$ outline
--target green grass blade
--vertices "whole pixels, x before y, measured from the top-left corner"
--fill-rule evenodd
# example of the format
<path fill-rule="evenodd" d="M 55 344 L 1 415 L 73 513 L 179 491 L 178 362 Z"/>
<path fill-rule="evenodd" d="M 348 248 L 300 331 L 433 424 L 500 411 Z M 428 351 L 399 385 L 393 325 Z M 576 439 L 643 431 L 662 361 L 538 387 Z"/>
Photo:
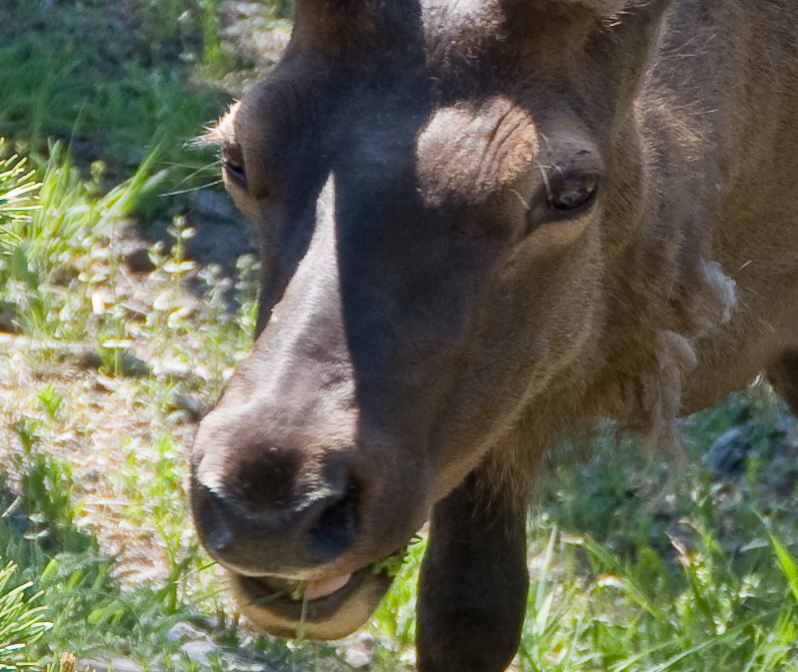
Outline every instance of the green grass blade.
<path fill-rule="evenodd" d="M 771 533 L 770 539 L 776 554 L 779 566 L 789 585 L 790 590 L 797 604 L 798 604 L 798 567 L 795 562 L 781 542 Z"/>

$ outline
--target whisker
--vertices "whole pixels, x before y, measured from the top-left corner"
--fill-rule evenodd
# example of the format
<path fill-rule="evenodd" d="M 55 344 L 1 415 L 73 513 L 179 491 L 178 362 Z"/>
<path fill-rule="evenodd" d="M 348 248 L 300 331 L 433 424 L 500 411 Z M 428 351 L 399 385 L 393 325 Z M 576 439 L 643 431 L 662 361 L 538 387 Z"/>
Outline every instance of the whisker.
<path fill-rule="evenodd" d="M 190 180 L 196 176 L 207 171 L 217 172 L 222 164 L 222 160 L 220 158 L 219 160 L 212 162 L 194 170 L 190 173 L 182 178 L 177 182 L 178 185 L 182 184 Z M 167 164 L 171 167 L 191 168 L 192 167 L 184 164 Z"/>
<path fill-rule="evenodd" d="M 510 192 L 517 196 L 526 211 L 530 211 L 531 207 L 528 203 L 517 190 L 511 188 Z"/>
<path fill-rule="evenodd" d="M 553 198 L 553 191 L 552 193 L 550 182 L 547 175 L 545 166 L 539 163 L 538 164 L 538 168 L 542 176 L 546 190 L 547 194 L 547 199 L 550 203 Z"/>
<path fill-rule="evenodd" d="M 160 198 L 168 197 L 173 196 L 180 195 L 197 191 L 210 187 L 218 185 L 223 183 L 223 179 L 218 179 L 218 180 L 204 184 L 199 186 L 186 189 L 169 192 L 159 195 Z"/>

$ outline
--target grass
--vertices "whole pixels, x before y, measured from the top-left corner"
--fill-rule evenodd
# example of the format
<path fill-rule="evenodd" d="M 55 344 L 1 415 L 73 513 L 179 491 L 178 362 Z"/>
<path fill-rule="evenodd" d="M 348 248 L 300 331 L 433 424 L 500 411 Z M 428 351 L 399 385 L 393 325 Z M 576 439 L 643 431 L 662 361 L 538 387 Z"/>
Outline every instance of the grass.
<path fill-rule="evenodd" d="M 32 218 L 32 214 L 38 207 L 33 199 L 33 194 L 38 190 L 40 185 L 33 180 L 34 171 L 28 170 L 25 159 L 13 155 L 0 162 L 0 248 L 3 254 L 11 254 L 14 248 L 20 239 L 17 229 Z M 0 144 L 0 154 L 4 153 L 2 144 Z"/>
<path fill-rule="evenodd" d="M 15 591 L 0 599 L 0 641 L 5 634 L 2 630 L 3 606 L 8 601 L 8 613 L 15 613 L 16 630 L 9 626 L 8 635 L 34 669 L 46 669 L 55 664 L 63 650 L 78 651 L 83 655 L 108 650 L 123 651 L 133 646 L 142 649 L 143 640 L 168 651 L 175 648 L 166 640 L 164 627 L 186 615 L 185 607 L 180 613 L 166 608 L 162 596 L 148 588 L 124 592 L 118 581 L 112 577 L 113 561 L 99 553 L 96 540 L 74 525 L 81 511 L 70 503 L 71 471 L 69 464 L 38 451 L 39 440 L 31 431 L 32 422 L 16 428 L 26 446 L 31 446 L 19 468 L 21 487 L 18 495 L 8 488 L 5 497 L 14 497 L 17 523 L 0 528 L 0 543 L 4 560 L 13 559 L 4 581 L 14 580 Z M 23 613 L 24 605 L 38 605 Z"/>
<path fill-rule="evenodd" d="M 41 166 L 41 183 L 37 184 L 29 177 L 8 193 L 23 192 L 1 226 L 4 258 L 0 270 L 3 287 L 0 292 L 5 300 L 6 319 L 15 330 L 38 335 L 51 334 L 61 338 L 78 336 L 64 331 L 84 328 L 78 323 L 65 322 L 60 312 L 68 308 L 69 296 L 57 290 L 81 274 L 80 259 L 103 234 L 110 222 L 118 222 L 130 216 L 139 200 L 149 197 L 166 177 L 164 171 L 151 174 L 156 154 L 151 154 L 128 180 L 100 197 L 104 166 L 99 162 L 93 163 L 91 180 L 85 182 L 60 143 L 54 143 L 50 148 L 48 161 Z M 19 200 L 33 195 L 32 187 L 36 188 L 34 200 Z M 14 170 L 19 171 L 19 163 Z"/>
<path fill-rule="evenodd" d="M 214 566 L 196 543 L 186 502 L 187 456 L 196 419 L 210 407 L 250 346 L 256 307 L 257 262 L 242 256 L 231 278 L 219 266 L 200 267 L 186 255 L 193 230 L 180 202 L 161 198 L 161 193 L 209 182 L 211 159 L 188 154 L 182 144 L 223 108 L 222 96 L 207 85 L 209 79 L 241 66 L 220 30 L 220 8 L 210 0 L 130 0 L 122 16 L 107 13 L 107 4 L 90 0 L 44 4 L 15 0 L 0 8 L 0 131 L 13 139 L 0 147 L 0 333 L 0 382 L 0 516 L 0 669 L 57 670 L 64 651 L 85 659 L 125 658 L 148 670 L 238 670 L 244 665 L 315 671 L 349 670 L 337 645 L 286 642 L 242 629 Z M 648 672 L 792 670 L 798 668 L 798 592 L 796 490 L 797 427 L 765 384 L 759 383 L 683 424 L 689 464 L 671 493 L 668 464 L 640 459 L 633 441 L 616 439 L 612 426 L 598 428 L 589 462 L 573 446 L 562 445 L 547 471 L 540 501 L 531 511 L 528 537 L 531 582 L 526 627 L 514 670 Z M 403 672 L 413 666 L 415 583 L 425 540 L 411 546 L 391 591 L 366 629 L 374 639 L 372 671 Z M 134 275 L 120 257 L 120 242 L 135 221 L 154 217 L 167 221 L 168 240 L 150 246 L 151 271 Z M 219 648 L 206 664 L 191 659 L 169 629 L 187 621 L 210 635 Z M 738 452 L 734 468 L 715 455 L 720 436 Z M 132 30 L 119 40 L 119 24 Z M 271 6 L 274 17 L 287 9 Z"/>
<path fill-rule="evenodd" d="M 103 3 L 88 2 L 49 6 L 39 3 L 12 3 L 4 11 L 0 26 L 0 98 L 4 101 L 0 113 L 0 131 L 28 153 L 45 154 L 51 137 L 68 140 L 88 159 L 103 157 L 111 164 L 112 177 L 116 178 L 142 162 L 160 138 L 166 139 L 170 151 L 161 159 L 166 163 L 198 165 L 197 157 L 182 149 L 179 138 L 188 139 L 224 107 L 222 92 L 187 86 L 186 77 L 177 64 L 164 63 L 152 68 L 153 54 L 142 45 L 150 45 L 149 33 L 138 34 L 119 17 L 116 23 L 103 11 Z"/>
<path fill-rule="evenodd" d="M 566 464 L 555 467 L 544 505 L 537 509 L 530 535 L 536 560 L 526 632 L 520 657 L 522 670 L 789 670 L 798 668 L 798 647 L 795 642 L 797 605 L 793 592 L 795 563 L 783 540 L 795 541 L 795 492 L 788 492 L 782 501 L 774 501 L 774 475 L 743 470 L 737 477 L 715 477 L 700 456 L 727 429 L 747 417 L 749 431 L 772 438 L 769 442 L 749 440 L 747 461 L 778 459 L 774 453 L 790 452 L 796 426 L 765 384 L 759 383 L 743 394 L 734 395 L 721 406 L 693 417 L 686 428 L 692 457 L 675 493 L 652 508 L 665 466 L 643 462 L 631 445 L 617 447 L 609 434 L 599 438 L 599 456 L 589 465 Z M 626 467 L 618 467 L 618 450 Z M 548 540 L 541 539 L 543 529 L 549 532 Z M 605 467 L 611 457 L 614 468 Z"/>
<path fill-rule="evenodd" d="M 252 67 L 220 33 L 220 9 L 218 0 L 134 0 L 109 4 L 100 0 L 74 0 L 52 3 L 24 0 L 9 0 L 0 10 L 0 133 L 16 151 L 46 161 L 53 138 L 67 144 L 84 172 L 98 159 L 104 163 L 99 179 L 102 185 L 121 182 L 157 154 L 157 170 L 168 169 L 160 193 L 172 196 L 156 198 L 154 193 L 135 199 L 137 217 L 147 221 L 176 214 L 187 207 L 186 193 L 219 180 L 213 160 L 185 144 L 202 132 L 203 126 L 225 112 L 231 96 L 219 83 L 222 74 Z M 263 4 L 265 13 L 277 21 L 291 9 L 277 0 Z"/>
<path fill-rule="evenodd" d="M 0 572 L 0 670 L 11 671 L 26 667 L 25 660 L 29 652 L 51 627 L 51 624 L 43 619 L 45 607 L 36 605 L 41 599 L 41 594 L 30 594 L 31 582 L 19 583 L 15 580 L 19 572 L 17 566 L 10 561 Z"/>

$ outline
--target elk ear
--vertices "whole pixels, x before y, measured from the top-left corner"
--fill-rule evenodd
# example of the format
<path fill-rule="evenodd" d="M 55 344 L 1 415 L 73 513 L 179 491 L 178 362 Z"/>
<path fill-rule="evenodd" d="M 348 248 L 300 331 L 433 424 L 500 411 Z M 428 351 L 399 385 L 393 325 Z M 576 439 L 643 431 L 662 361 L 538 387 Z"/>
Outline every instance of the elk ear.
<path fill-rule="evenodd" d="M 603 84 L 611 90 L 609 98 L 615 109 L 626 108 L 632 103 L 643 79 L 651 64 L 652 56 L 659 46 L 665 13 L 673 0 L 633 0 L 613 16 L 604 18 L 602 27 L 587 44 L 591 65 L 604 74 Z"/>

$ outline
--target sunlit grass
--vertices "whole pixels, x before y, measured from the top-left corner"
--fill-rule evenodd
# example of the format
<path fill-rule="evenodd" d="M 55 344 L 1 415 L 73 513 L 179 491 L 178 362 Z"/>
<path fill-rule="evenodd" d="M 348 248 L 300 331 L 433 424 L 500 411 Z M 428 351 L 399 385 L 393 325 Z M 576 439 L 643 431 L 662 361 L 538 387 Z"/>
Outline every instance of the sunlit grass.
<path fill-rule="evenodd" d="M 34 179 L 35 172 L 27 166 L 26 159 L 13 155 L 0 161 L 0 253 L 4 258 L 3 263 L 7 263 L 21 239 L 18 229 L 33 218 L 33 214 L 39 207 L 36 201 L 36 195 L 40 186 Z M 0 138 L 0 157 L 4 156 L 5 142 Z"/>

